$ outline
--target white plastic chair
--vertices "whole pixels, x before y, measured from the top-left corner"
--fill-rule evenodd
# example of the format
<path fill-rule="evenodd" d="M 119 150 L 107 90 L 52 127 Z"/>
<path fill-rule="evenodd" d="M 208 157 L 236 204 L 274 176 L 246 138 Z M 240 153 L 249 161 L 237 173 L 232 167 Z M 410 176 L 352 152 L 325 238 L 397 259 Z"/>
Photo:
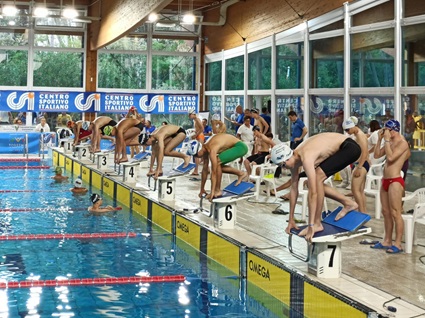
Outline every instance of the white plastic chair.
<path fill-rule="evenodd" d="M 411 194 L 403 198 L 403 201 L 408 201 L 417 198 L 417 202 L 414 208 L 413 214 L 403 214 L 402 217 L 404 222 L 405 244 L 405 253 L 412 253 L 412 249 L 413 245 L 417 245 L 415 234 L 415 223 L 425 224 L 425 188 L 420 188 Z"/>
<path fill-rule="evenodd" d="M 278 166 L 274 164 L 269 163 L 265 163 L 260 165 L 254 165 L 252 169 L 251 175 L 249 176 L 249 180 L 255 181 L 256 185 L 255 190 L 255 198 L 257 201 L 259 200 L 261 183 L 264 182 L 266 186 L 267 196 L 268 198 L 270 195 L 270 190 L 274 188 L 274 192 L 276 195 L 276 185 L 274 175 L 276 170 Z M 256 174 L 259 169 L 259 175 Z"/>
<path fill-rule="evenodd" d="M 298 188 L 298 192 L 302 199 L 302 213 L 301 220 L 305 221 L 306 219 L 307 210 L 308 206 L 308 188 L 304 188 L 304 184 L 307 180 L 307 176 L 299 179 Z M 329 176 L 324 182 L 324 184 L 326 184 L 332 187 L 333 187 L 333 183 L 332 180 L 333 176 Z M 327 202 L 325 196 L 324 201 L 324 209 L 327 213 L 328 209 Z"/>
<path fill-rule="evenodd" d="M 62 142 L 71 139 L 73 135 L 73 131 L 71 129 L 64 127 L 59 127 L 61 128 L 57 128 L 56 133 L 57 133 L 57 137 L 58 147 L 60 147 L 62 146 Z"/>
<path fill-rule="evenodd" d="M 385 163 L 385 159 L 384 161 L 378 164 L 371 165 L 369 170 L 366 176 L 365 191 L 364 189 L 365 194 L 374 197 L 375 205 L 375 218 L 380 220 L 381 214 L 381 206 L 380 191 L 382 180 L 382 175 L 383 167 Z"/>

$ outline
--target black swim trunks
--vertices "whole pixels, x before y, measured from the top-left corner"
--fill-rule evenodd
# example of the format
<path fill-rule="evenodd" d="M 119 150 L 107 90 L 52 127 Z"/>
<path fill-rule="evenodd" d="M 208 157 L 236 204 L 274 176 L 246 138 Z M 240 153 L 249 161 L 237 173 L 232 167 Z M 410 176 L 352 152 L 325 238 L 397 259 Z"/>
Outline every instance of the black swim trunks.
<path fill-rule="evenodd" d="M 317 166 L 323 170 L 327 177 L 331 176 L 345 168 L 347 166 L 357 161 L 361 154 L 361 149 L 359 145 L 351 138 L 347 138 L 341 145 L 338 151 L 334 154 L 329 157 Z M 299 177 L 306 177 L 305 172 L 301 172 Z"/>
<path fill-rule="evenodd" d="M 186 131 L 182 128 L 180 127 L 177 131 L 177 132 L 169 136 L 172 138 L 174 138 L 180 133 L 184 133 L 186 136 Z"/>

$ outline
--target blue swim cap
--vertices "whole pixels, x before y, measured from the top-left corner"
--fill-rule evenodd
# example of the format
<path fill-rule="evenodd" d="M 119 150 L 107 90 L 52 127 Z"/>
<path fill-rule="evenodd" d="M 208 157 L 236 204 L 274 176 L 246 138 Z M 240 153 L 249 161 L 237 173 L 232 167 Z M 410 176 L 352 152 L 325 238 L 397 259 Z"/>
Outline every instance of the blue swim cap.
<path fill-rule="evenodd" d="M 400 132 L 400 124 L 397 120 L 391 119 L 392 120 L 388 120 L 385 124 L 385 128 L 390 129 L 388 130 L 393 130 L 397 132 Z"/>

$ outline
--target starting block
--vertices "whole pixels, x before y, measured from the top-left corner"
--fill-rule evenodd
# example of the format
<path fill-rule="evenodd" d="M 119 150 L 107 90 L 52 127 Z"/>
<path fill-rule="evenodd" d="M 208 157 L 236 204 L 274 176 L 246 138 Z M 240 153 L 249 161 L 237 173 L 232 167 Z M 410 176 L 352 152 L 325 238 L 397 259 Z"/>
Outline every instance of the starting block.
<path fill-rule="evenodd" d="M 175 188 L 176 178 L 184 175 L 190 172 L 196 165 L 190 162 L 187 167 L 183 168 L 184 163 L 174 169 L 169 175 L 165 176 L 158 177 L 158 199 L 165 201 L 175 201 Z M 156 191 L 156 183 L 153 190 Z M 150 177 L 148 183 L 150 188 Z"/>
<path fill-rule="evenodd" d="M 96 158 L 97 168 L 98 169 L 102 171 L 106 171 L 108 167 L 108 160 L 109 154 L 104 152 L 98 152 L 94 154 L 95 158 Z"/>
<path fill-rule="evenodd" d="M 136 183 L 136 181 L 139 163 L 137 162 L 124 162 L 119 165 L 123 167 L 123 182 L 134 183 Z"/>
<path fill-rule="evenodd" d="M 254 192 L 251 191 L 252 187 L 253 189 L 255 184 L 247 182 L 242 182 L 237 186 L 235 186 L 236 180 L 229 185 L 223 189 L 223 196 L 213 199 L 211 204 L 209 216 L 213 215 L 214 221 L 214 226 L 220 229 L 233 229 L 236 221 L 237 205 L 237 201 L 239 201 L 254 196 Z"/>
<path fill-rule="evenodd" d="M 371 233 L 371 228 L 363 225 L 371 219 L 369 215 L 356 211 L 351 211 L 338 221 L 335 220 L 336 215 L 343 209 L 339 207 L 322 220 L 322 225 L 324 226 L 324 230 L 315 234 L 308 248 L 308 252 L 305 258 L 294 252 L 292 245 L 292 235 L 298 235 L 300 231 L 307 227 L 304 226 L 299 229 L 292 229 L 288 239 L 288 247 L 292 255 L 308 263 L 308 271 L 320 278 L 338 278 L 341 274 L 341 242 L 348 239 Z"/>
<path fill-rule="evenodd" d="M 78 145 L 75 147 L 77 151 L 78 155 L 78 159 L 80 160 L 89 158 L 89 149 L 90 145 L 88 144 L 80 144 L 82 145 Z"/>
<path fill-rule="evenodd" d="M 63 140 L 63 145 L 65 155 L 66 154 L 71 154 L 73 150 L 73 139 L 65 139 L 67 140 Z"/>

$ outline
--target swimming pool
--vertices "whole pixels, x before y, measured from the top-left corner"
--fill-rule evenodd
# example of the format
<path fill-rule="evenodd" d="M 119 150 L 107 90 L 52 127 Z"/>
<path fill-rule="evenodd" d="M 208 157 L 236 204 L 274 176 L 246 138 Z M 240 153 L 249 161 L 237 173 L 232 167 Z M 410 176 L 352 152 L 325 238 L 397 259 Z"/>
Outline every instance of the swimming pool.
<path fill-rule="evenodd" d="M 73 195 L 69 190 L 72 186 L 72 175 L 69 182 L 57 183 L 50 178 L 53 174 L 52 169 L 14 169 L 4 170 L 0 177 L 0 230 L 2 237 L 35 234 L 106 233 L 138 233 L 135 237 L 72 239 L 67 238 L 41 240 L 27 239 L 1 241 L 0 282 L 36 280 L 35 281 L 114 277 L 183 275 L 187 278 L 184 282 L 147 283 L 95 286 L 91 285 L 0 289 L 0 317 L 218 317 L 284 317 L 281 303 L 273 310 L 257 299 L 264 299 L 260 290 L 255 299 L 244 295 L 244 282 L 227 269 L 206 258 L 199 262 L 199 252 L 126 208 L 120 211 L 97 215 L 87 212 L 89 195 Z M 104 196 L 104 205 L 115 203 Z M 267 303 L 276 301 L 268 298 Z"/>

